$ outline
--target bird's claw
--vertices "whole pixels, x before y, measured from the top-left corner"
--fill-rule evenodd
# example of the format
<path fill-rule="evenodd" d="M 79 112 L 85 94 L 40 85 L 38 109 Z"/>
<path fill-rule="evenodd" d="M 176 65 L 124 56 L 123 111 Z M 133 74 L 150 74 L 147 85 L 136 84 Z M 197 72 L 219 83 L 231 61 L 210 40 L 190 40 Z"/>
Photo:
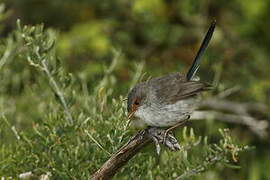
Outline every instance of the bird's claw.
<path fill-rule="evenodd" d="M 172 133 L 170 132 L 172 131 L 166 130 L 165 131 L 163 137 L 162 144 L 166 145 L 166 139 L 169 133 L 170 133 L 170 135 L 174 137 Z"/>
<path fill-rule="evenodd" d="M 159 129 L 155 127 L 149 127 L 147 130 L 148 134 L 153 141 L 155 142 L 157 154 L 161 153 L 160 152 L 160 144 L 163 144 L 171 150 L 174 151 L 180 150 L 180 146 L 177 140 L 170 131 L 162 130 L 164 129 Z"/>

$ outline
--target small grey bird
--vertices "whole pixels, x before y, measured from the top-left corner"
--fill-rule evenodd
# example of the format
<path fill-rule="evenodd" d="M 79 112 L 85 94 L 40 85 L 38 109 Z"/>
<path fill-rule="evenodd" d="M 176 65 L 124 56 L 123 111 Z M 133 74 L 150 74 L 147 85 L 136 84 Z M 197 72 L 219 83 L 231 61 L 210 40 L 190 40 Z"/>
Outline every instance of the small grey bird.
<path fill-rule="evenodd" d="M 209 43 L 213 34 L 215 28 L 216 22 L 214 21 L 210 26 L 199 49 L 191 66 L 186 75 L 183 75 L 177 72 L 173 73 L 160 77 L 155 78 L 138 84 L 129 92 L 127 104 L 128 116 L 131 120 L 131 125 L 137 128 L 142 128 L 147 126 L 156 127 L 171 127 L 167 130 L 171 130 L 178 126 L 187 120 L 196 107 L 197 101 L 196 95 L 201 92 L 209 89 L 209 85 L 200 81 L 196 81 L 193 79 L 195 74 L 199 67 L 199 63 L 202 55 Z"/>

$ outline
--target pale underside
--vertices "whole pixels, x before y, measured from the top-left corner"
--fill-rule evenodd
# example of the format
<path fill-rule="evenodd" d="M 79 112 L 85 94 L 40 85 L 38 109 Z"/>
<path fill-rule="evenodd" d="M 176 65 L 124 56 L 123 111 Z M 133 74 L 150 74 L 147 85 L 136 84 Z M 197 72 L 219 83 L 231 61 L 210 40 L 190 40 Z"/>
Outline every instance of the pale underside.
<path fill-rule="evenodd" d="M 136 128 L 144 128 L 145 126 L 166 127 L 172 126 L 178 123 L 187 119 L 189 115 L 193 112 L 196 106 L 197 102 L 197 98 L 193 97 L 190 98 L 182 100 L 180 100 L 173 104 L 163 105 L 155 104 L 154 106 L 153 104 L 149 105 L 144 105 L 138 108 L 138 109 L 134 115 L 135 116 L 131 121 L 131 125 Z"/>

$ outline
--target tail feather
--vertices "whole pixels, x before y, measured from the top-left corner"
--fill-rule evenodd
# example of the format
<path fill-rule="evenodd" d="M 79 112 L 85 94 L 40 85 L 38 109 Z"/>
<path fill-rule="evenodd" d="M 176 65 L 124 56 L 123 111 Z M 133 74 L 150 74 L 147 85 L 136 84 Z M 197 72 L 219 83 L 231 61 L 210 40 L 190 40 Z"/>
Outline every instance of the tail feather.
<path fill-rule="evenodd" d="M 186 76 L 187 81 L 188 80 L 191 80 L 192 78 L 195 74 L 199 67 L 200 60 L 203 53 L 207 47 L 211 39 L 215 28 L 216 23 L 215 19 L 211 24 L 207 32 L 207 33 L 204 38 L 199 49 L 191 66 Z"/>

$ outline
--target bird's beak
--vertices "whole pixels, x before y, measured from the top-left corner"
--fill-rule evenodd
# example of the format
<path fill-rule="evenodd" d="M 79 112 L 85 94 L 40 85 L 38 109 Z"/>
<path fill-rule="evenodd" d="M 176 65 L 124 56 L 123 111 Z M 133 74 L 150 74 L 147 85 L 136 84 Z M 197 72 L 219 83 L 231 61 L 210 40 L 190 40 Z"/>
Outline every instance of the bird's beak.
<path fill-rule="evenodd" d="M 128 119 L 131 119 L 134 115 L 136 112 L 138 108 L 138 106 L 134 104 L 132 104 L 131 110 L 128 114 Z"/>
<path fill-rule="evenodd" d="M 131 119 L 132 118 L 136 111 L 137 110 L 134 110 L 129 113 L 128 114 L 128 119 Z"/>

